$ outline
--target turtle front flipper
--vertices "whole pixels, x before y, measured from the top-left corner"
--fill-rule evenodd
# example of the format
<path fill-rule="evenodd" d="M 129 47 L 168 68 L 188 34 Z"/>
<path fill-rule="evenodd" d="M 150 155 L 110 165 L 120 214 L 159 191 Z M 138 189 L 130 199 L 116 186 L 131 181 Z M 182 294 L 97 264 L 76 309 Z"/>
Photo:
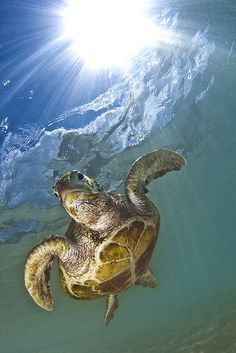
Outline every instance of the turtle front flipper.
<path fill-rule="evenodd" d="M 126 193 L 131 202 L 132 202 L 141 213 L 151 213 L 152 207 L 148 199 L 145 195 L 148 191 L 146 187 L 151 181 L 157 178 L 162 176 L 171 171 L 180 170 L 182 166 L 186 164 L 185 160 L 182 156 L 175 152 L 164 150 L 158 150 L 147 154 L 137 159 L 132 166 L 127 176 L 125 185 L 126 189 Z"/>
<path fill-rule="evenodd" d="M 50 272 L 54 256 L 57 256 L 60 260 L 63 267 L 71 273 L 78 273 L 84 266 L 84 259 L 79 250 L 70 240 L 62 236 L 55 235 L 43 241 L 32 250 L 27 258 L 25 266 L 25 285 L 34 301 L 41 307 L 46 310 L 51 311 L 53 308 L 53 297 L 50 288 Z"/>
<path fill-rule="evenodd" d="M 147 267 L 147 269 L 145 271 L 135 283 L 137 285 L 141 285 L 145 287 L 155 288 L 155 287 L 159 286 L 159 282 L 156 277 L 152 274 L 151 270 Z"/>
<path fill-rule="evenodd" d="M 113 319 L 115 310 L 118 308 L 118 298 L 117 294 L 112 294 L 108 296 L 107 301 L 107 306 L 105 316 L 105 324 L 107 327 L 112 319 Z"/>

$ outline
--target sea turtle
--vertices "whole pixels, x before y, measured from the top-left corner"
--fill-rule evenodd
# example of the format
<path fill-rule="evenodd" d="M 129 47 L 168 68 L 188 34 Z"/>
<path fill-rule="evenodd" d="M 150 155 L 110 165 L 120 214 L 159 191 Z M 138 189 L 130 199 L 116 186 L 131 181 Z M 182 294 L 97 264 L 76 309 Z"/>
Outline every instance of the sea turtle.
<path fill-rule="evenodd" d="M 62 286 L 67 294 L 78 299 L 90 299 L 107 296 L 107 306 L 105 316 L 105 324 L 107 325 L 113 317 L 114 312 L 118 306 L 117 294 L 135 284 L 139 284 L 148 287 L 155 287 L 157 282 L 148 265 L 156 243 L 160 224 L 160 216 L 155 206 L 145 195 L 148 191 L 146 187 L 152 180 L 162 176 L 170 171 L 179 170 L 185 163 L 185 159 L 180 155 L 174 152 L 165 150 L 158 150 L 147 154 L 136 160 L 129 171 L 125 183 L 125 195 L 107 193 L 97 181 L 76 170 L 64 174 L 57 182 L 53 189 L 63 207 L 72 218 L 71 222 L 64 236 L 60 235 L 53 235 L 45 239 L 30 252 L 25 265 L 25 285 L 35 302 L 43 308 L 50 311 L 53 307 L 53 299 L 49 283 L 51 267 L 54 257 L 58 257 L 60 275 Z"/>

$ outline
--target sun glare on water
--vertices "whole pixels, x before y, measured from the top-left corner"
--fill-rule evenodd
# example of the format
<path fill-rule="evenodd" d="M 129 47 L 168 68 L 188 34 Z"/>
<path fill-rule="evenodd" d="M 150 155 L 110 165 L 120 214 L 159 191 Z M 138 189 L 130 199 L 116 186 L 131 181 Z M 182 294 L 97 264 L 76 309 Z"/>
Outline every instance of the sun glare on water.
<path fill-rule="evenodd" d="M 71 41 L 71 47 L 73 54 L 83 59 L 85 64 L 93 67 L 110 66 L 123 66 L 144 47 L 154 44 L 160 34 L 160 30 L 146 15 L 148 0 L 69 0 L 62 14 L 64 32 L 63 37 Z"/>

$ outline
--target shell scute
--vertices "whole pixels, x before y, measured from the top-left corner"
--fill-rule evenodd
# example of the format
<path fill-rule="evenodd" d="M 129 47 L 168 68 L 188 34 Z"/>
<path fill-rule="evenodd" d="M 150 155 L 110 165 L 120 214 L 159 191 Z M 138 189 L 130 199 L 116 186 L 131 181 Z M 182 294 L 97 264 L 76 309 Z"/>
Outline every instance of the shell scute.
<path fill-rule="evenodd" d="M 123 228 L 116 233 L 113 238 L 113 242 L 117 242 L 117 243 L 125 246 L 127 245 L 127 241 L 129 234 L 129 232 L 128 227 L 125 227 Z"/>
<path fill-rule="evenodd" d="M 93 287 L 90 287 L 78 284 L 73 284 L 71 289 L 74 296 L 75 296 L 81 299 L 85 298 L 86 299 L 91 298 L 95 298 L 99 296 L 99 295 L 95 290 L 94 292 Z"/>
<path fill-rule="evenodd" d="M 131 274 L 129 269 L 124 270 L 124 271 L 110 279 L 101 283 L 97 286 L 94 288 L 104 294 L 107 293 L 118 292 L 123 290 L 124 289 L 129 287 L 130 285 L 131 278 Z"/>
<path fill-rule="evenodd" d="M 135 247 L 137 244 L 140 237 L 143 232 L 144 228 L 144 223 L 140 221 L 135 221 L 131 223 L 129 227 L 129 233 L 127 241 L 127 245 L 128 245 L 131 251 L 134 251 Z"/>
<path fill-rule="evenodd" d="M 136 259 L 145 251 L 153 241 L 153 239 L 155 239 L 157 235 L 156 227 L 154 227 L 150 225 L 151 226 L 147 226 L 144 230 L 143 233 L 135 247 L 134 251 L 134 255 Z"/>
<path fill-rule="evenodd" d="M 84 280 L 84 285 L 88 287 L 92 287 L 96 285 L 97 285 L 98 282 L 94 280 L 86 280 L 85 282 Z"/>
<path fill-rule="evenodd" d="M 129 254 L 126 248 L 116 243 L 113 243 L 113 242 L 104 247 L 103 249 L 100 253 L 100 258 L 102 262 L 114 261 L 129 257 Z"/>
<path fill-rule="evenodd" d="M 126 259 L 123 260 L 118 262 L 116 262 L 116 261 L 105 264 L 100 265 L 97 270 L 96 273 L 96 278 L 101 281 L 105 281 L 115 276 L 128 268 L 130 268 L 130 261 Z"/>
<path fill-rule="evenodd" d="M 146 268 L 148 262 L 149 262 L 151 257 L 156 243 L 157 237 L 156 237 L 152 239 L 147 248 L 145 248 L 145 249 L 141 255 L 137 260 L 135 264 L 135 273 L 137 278 L 141 275 Z"/>

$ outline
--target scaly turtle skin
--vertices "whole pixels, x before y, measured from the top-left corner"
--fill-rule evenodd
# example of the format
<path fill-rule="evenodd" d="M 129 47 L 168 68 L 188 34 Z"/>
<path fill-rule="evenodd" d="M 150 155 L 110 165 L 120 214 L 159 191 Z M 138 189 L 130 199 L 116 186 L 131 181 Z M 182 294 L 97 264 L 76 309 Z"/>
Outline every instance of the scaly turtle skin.
<path fill-rule="evenodd" d="M 157 281 L 149 269 L 148 264 L 156 243 L 160 224 L 159 212 L 145 194 L 149 191 L 145 188 L 152 180 L 162 176 L 170 171 L 179 170 L 185 163 L 184 158 L 175 152 L 159 150 L 147 154 L 141 157 L 132 165 L 125 182 L 125 195 L 120 195 L 106 192 L 96 181 L 77 171 L 71 171 L 62 176 L 54 187 L 54 191 L 64 208 L 72 218 L 70 225 L 64 236 L 54 235 L 44 240 L 31 251 L 27 259 L 25 267 L 25 285 L 33 299 L 38 305 L 47 310 L 52 310 L 53 300 L 49 282 L 51 265 L 55 256 L 59 259 L 59 268 L 62 285 L 66 293 L 73 297 L 81 299 L 91 299 L 103 296 L 107 296 L 107 306 L 104 323 L 109 324 L 118 305 L 117 294 L 135 284 L 139 284 L 149 287 L 157 286 Z"/>

